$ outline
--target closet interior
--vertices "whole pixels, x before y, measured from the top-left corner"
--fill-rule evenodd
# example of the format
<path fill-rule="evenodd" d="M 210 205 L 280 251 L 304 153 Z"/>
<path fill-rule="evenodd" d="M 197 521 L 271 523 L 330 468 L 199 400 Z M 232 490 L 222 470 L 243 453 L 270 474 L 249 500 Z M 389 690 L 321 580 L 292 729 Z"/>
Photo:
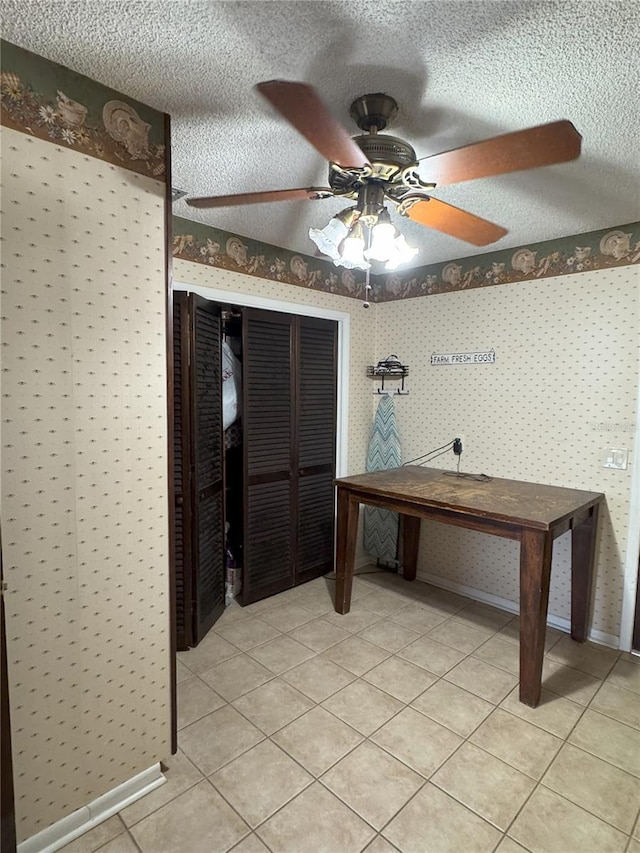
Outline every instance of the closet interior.
<path fill-rule="evenodd" d="M 176 291 L 174 297 L 174 518 L 175 585 L 177 616 L 177 648 L 181 650 L 197 645 L 233 599 L 245 606 L 333 570 L 337 394 L 337 323 L 331 320 L 212 302 L 192 293 Z"/>

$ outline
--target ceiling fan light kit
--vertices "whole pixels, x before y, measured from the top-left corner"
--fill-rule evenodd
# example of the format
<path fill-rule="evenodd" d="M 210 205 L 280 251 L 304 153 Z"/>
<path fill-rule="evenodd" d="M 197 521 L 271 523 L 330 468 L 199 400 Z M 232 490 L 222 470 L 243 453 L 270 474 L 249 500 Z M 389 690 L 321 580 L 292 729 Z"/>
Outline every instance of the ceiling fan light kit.
<path fill-rule="evenodd" d="M 419 159 L 411 145 L 400 138 L 381 133 L 397 116 L 398 104 L 386 93 L 363 94 L 352 103 L 349 114 L 363 133 L 353 138 L 332 115 L 313 88 L 303 83 L 277 80 L 257 84 L 256 90 L 329 161 L 329 187 L 282 190 L 188 199 L 187 203 L 195 207 L 207 208 L 285 200 L 304 200 L 337 197 L 356 201 L 356 205 L 341 211 L 323 228 L 310 228 L 309 235 L 318 248 L 338 266 L 369 270 L 372 262 L 386 263 L 385 269 L 392 270 L 411 261 L 419 250 L 410 247 L 392 223 L 385 202 L 393 203 L 397 214 L 419 224 L 478 246 L 484 246 L 499 240 L 508 233 L 504 228 L 429 195 L 435 187 L 570 161 L 580 156 L 581 137 L 570 121 L 561 120 L 506 134 L 449 151 Z M 419 173 L 420 165 L 430 180 L 425 182 Z"/>
<path fill-rule="evenodd" d="M 365 240 L 363 223 L 366 227 L 365 217 L 361 216 L 356 208 L 348 208 L 338 214 L 322 229 L 313 228 L 309 230 L 309 236 L 321 252 L 333 260 L 336 266 L 366 270 L 370 269 L 372 261 L 384 262 L 386 271 L 396 270 L 398 266 L 411 262 L 419 250 L 408 245 L 404 236 L 398 233 L 391 221 L 388 211 L 383 207 L 373 220 L 374 224 L 369 226 L 369 241 Z M 350 227 L 346 224 L 350 219 L 352 223 Z"/>
<path fill-rule="evenodd" d="M 371 200 L 373 185 L 369 184 L 361 190 L 361 195 L 357 207 L 348 208 L 335 215 L 324 229 L 310 228 L 309 236 L 321 252 L 333 260 L 336 266 L 366 270 L 371 269 L 371 260 L 386 263 L 386 270 L 393 270 L 414 258 L 419 250 L 408 246 L 404 237 L 398 233 L 390 218 L 389 213 L 381 202 L 376 203 Z M 365 240 L 364 227 L 368 233 Z"/>

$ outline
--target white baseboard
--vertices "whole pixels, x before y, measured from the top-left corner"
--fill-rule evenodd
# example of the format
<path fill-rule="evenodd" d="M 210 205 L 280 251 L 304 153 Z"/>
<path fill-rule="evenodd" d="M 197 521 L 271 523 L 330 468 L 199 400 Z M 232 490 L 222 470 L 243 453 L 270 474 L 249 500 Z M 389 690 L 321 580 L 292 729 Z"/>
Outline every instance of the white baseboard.
<path fill-rule="evenodd" d="M 95 800 L 17 845 L 17 853 L 53 853 L 73 840 L 98 825 L 124 808 L 166 782 L 165 778 L 158 763 L 108 792 Z"/>
<path fill-rule="evenodd" d="M 478 601 L 489 604 L 505 611 L 519 615 L 519 603 L 490 594 L 426 572 L 418 572 L 417 579 L 438 587 L 457 593 Z M 592 628 L 587 636 L 589 640 L 615 649 L 619 649 L 619 637 Z M 548 613 L 547 624 L 569 634 L 571 627 L 570 620 Z"/>

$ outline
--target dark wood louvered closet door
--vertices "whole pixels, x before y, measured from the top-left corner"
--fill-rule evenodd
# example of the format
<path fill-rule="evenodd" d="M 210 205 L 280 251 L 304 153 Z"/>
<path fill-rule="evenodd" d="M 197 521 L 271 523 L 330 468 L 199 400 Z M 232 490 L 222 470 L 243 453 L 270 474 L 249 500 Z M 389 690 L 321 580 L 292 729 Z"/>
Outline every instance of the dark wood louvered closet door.
<path fill-rule="evenodd" d="M 246 485 L 245 504 L 243 603 L 248 604 L 330 571 L 333 567 L 334 507 L 333 479 L 335 470 L 337 326 L 334 322 L 257 310 L 243 312 L 243 408 Z"/>
<path fill-rule="evenodd" d="M 225 567 L 223 445 L 221 395 L 221 340 L 220 307 L 193 294 L 175 292 L 174 297 L 174 470 L 175 496 L 174 509 L 177 645 L 180 650 L 197 645 L 225 609 Z"/>
<path fill-rule="evenodd" d="M 337 324 L 333 321 L 304 317 L 298 319 L 297 422 L 298 450 L 298 503 L 296 573 L 296 584 L 333 570 L 334 532 L 334 491 L 337 391 Z"/>
<path fill-rule="evenodd" d="M 219 306 L 193 294 L 189 294 L 192 307 L 190 312 L 192 349 L 191 360 L 191 385 L 194 401 L 192 408 L 192 498 L 193 502 L 192 537 L 195 546 L 192 550 L 194 604 L 193 621 L 195 643 L 199 642 L 225 610 L 225 566 L 223 444 L 222 411 L 221 312 Z"/>
<path fill-rule="evenodd" d="M 243 603 L 247 604 L 293 586 L 295 531 L 292 515 L 294 511 L 294 485 L 292 478 L 294 459 L 295 389 L 293 385 L 292 315 L 248 309 L 243 312 L 243 430 L 245 475 Z"/>
<path fill-rule="evenodd" d="M 173 295 L 174 415 L 174 544 L 176 619 L 176 640 L 178 650 L 186 650 L 191 646 L 193 635 L 191 613 L 192 591 L 190 516 L 191 517 L 190 472 L 190 403 L 189 386 L 190 382 L 189 367 L 190 329 L 187 293 L 176 291 Z"/>

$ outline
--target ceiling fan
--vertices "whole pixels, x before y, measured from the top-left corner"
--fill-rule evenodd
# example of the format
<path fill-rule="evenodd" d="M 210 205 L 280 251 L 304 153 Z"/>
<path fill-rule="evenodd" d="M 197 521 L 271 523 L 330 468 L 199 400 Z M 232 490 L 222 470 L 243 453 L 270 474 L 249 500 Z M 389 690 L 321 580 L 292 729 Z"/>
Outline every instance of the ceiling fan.
<path fill-rule="evenodd" d="M 331 114 L 313 88 L 303 83 L 275 80 L 257 84 L 256 90 L 329 161 L 329 186 L 276 190 L 186 199 L 187 204 L 200 209 L 280 201 L 341 197 L 356 200 L 356 205 L 338 213 L 324 229 L 310 229 L 310 235 L 320 250 L 340 266 L 368 268 L 371 260 L 387 260 L 387 270 L 411 259 L 415 253 L 395 231 L 384 204 L 386 200 L 396 205 L 396 212 L 415 222 L 478 246 L 493 243 L 508 233 L 504 228 L 428 195 L 435 187 L 570 161 L 580 155 L 581 136 L 569 120 L 561 120 L 502 135 L 418 160 L 414 148 L 402 139 L 381 133 L 397 115 L 397 102 L 388 95 L 379 93 L 360 96 L 351 104 L 350 115 L 363 133 L 353 138 Z M 369 240 L 366 248 L 362 225 L 367 228 Z M 429 180 L 423 181 L 418 171 L 420 163 L 422 172 Z"/>

